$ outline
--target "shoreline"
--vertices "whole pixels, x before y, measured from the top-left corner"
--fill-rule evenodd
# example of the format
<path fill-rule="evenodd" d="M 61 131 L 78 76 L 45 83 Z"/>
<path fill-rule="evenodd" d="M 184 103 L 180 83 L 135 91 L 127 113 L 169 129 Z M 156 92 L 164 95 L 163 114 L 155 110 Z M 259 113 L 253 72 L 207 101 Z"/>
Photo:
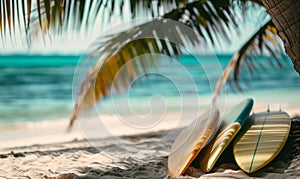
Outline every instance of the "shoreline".
<path fill-rule="evenodd" d="M 194 102 L 192 102 L 183 108 L 181 111 L 172 109 L 162 114 L 159 112 L 152 111 L 151 116 L 144 118 L 140 122 L 139 119 L 134 119 L 130 116 L 121 116 L 110 114 L 105 114 L 100 116 L 101 125 L 99 124 L 99 119 L 83 120 L 76 122 L 73 128 L 70 132 L 67 132 L 68 123 L 69 119 L 65 119 L 45 120 L 37 122 L 25 122 L 0 125 L 0 140 L 1 144 L 0 151 L 4 148 L 24 145 L 43 144 L 54 142 L 58 142 L 69 141 L 74 139 L 95 138 L 104 138 L 110 136 L 121 136 L 126 134 L 135 135 L 163 130 L 170 130 L 180 128 L 185 126 L 204 112 L 204 110 L 209 107 L 210 95 L 200 96 L 201 103 L 199 112 L 195 106 L 193 106 Z M 280 110 L 285 111 L 292 117 L 300 114 L 300 97 L 297 96 L 297 89 L 290 89 L 289 91 L 279 90 L 251 91 L 247 91 L 244 93 L 235 93 L 227 94 L 225 98 L 223 96 L 221 107 L 226 106 L 221 109 L 221 116 L 225 109 L 237 103 L 242 99 L 249 97 L 254 98 L 254 106 L 252 112 L 266 111 L 269 105 L 269 109 L 275 111 Z M 94 133 L 96 132 L 102 129 L 102 133 Z"/>

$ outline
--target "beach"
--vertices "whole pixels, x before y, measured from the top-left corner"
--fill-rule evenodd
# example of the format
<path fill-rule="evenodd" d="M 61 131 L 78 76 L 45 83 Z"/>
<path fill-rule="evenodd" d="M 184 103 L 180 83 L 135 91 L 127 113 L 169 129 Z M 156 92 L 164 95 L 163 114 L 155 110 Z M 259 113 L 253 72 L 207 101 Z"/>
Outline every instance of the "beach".
<path fill-rule="evenodd" d="M 170 112 L 160 125 L 154 129 L 144 130 L 144 132 L 130 133 L 124 128 L 120 130 L 118 135 L 104 136 L 96 138 L 90 138 L 82 129 L 79 122 L 71 132 L 66 132 L 68 120 L 51 121 L 46 121 L 35 123 L 30 123 L 1 127 L 0 178 L 169 178 L 167 168 L 167 159 L 172 143 L 182 128 L 172 127 L 172 121 L 178 114 Z M 179 178 L 246 178 L 250 177 L 263 178 L 300 178 L 299 126 L 300 119 L 292 119 L 292 127 L 289 139 L 285 147 L 275 160 L 266 167 L 250 176 L 238 168 L 237 164 L 231 161 L 227 161 L 222 157 L 212 172 L 205 174 L 196 166 L 188 169 L 187 175 Z M 299 114 L 299 107 L 291 101 L 289 104 L 282 105 L 283 110 L 287 111 L 292 116 Z M 253 111 L 260 111 L 266 108 L 265 104 L 256 104 Z M 229 95 L 230 101 L 237 101 L 242 94 Z M 279 106 L 275 105 L 270 105 L 271 110 Z M 98 130 L 95 128 L 89 130 Z"/>
<path fill-rule="evenodd" d="M 1 0 L 0 8 L 0 179 L 36 179 L 161 178 L 168 179 L 174 177 L 195 179 L 230 178 L 241 178 L 300 179 L 300 58 L 299 31 L 300 1 L 257 0 L 223 1 L 178 0 L 128 1 L 87 1 Z"/>
<path fill-rule="evenodd" d="M 118 146 L 109 138 L 97 140 L 102 144 L 95 148 L 86 140 L 80 140 L 76 139 L 66 142 L 59 142 L 40 145 L 34 145 L 18 147 L 5 148 L 6 152 L 2 151 L 0 156 L 1 160 L 0 173 L 0 178 L 96 178 L 168 178 L 167 167 L 167 158 L 170 147 L 173 144 L 171 140 L 164 143 L 159 142 L 161 137 L 167 134 L 170 131 L 158 131 L 158 132 L 128 136 L 123 137 L 127 140 L 135 142 L 134 146 Z M 300 178 L 299 170 L 300 162 L 299 143 L 298 150 L 292 150 L 291 146 L 295 149 L 296 143 L 293 137 L 293 141 L 289 141 L 287 147 L 279 155 L 272 163 L 260 171 L 252 175 L 248 175 L 238 168 L 236 164 L 232 163 L 226 163 L 226 161 L 213 169 L 213 172 L 206 174 L 195 168 L 189 168 L 188 175 L 179 178 L 246 178 L 250 177 L 265 178 Z"/>
<path fill-rule="evenodd" d="M 0 178 L 135 178 L 169 178 L 167 168 L 167 158 L 174 140 L 181 130 L 205 111 L 210 108 L 212 93 L 211 84 L 215 83 L 220 74 L 214 71 L 215 65 L 211 57 L 203 56 L 202 65 L 212 72 L 208 76 L 191 56 L 183 56 L 182 63 L 194 80 L 194 85 L 184 79 L 185 71 L 179 71 L 177 66 L 172 66 L 168 63 L 161 66 L 162 75 L 151 76 L 134 84 L 130 92 L 119 96 L 114 96 L 114 105 L 110 99 L 102 101 L 96 109 L 96 116 L 79 119 L 72 129 L 68 131 L 68 124 L 74 101 L 72 93 L 72 87 L 74 72 L 76 68 L 78 57 L 71 57 L 43 56 L 33 57 L 25 56 L 21 57 L 2 57 L 4 61 L 0 66 L 0 77 L 4 91 L 0 91 L 1 95 L 0 108 L 1 113 L 0 128 Z M 284 110 L 292 117 L 300 114 L 299 77 L 289 65 L 276 73 L 272 67 L 259 72 L 257 76 L 249 77 L 250 87 L 243 86 L 244 92 L 232 91 L 228 86 L 218 99 L 221 115 L 232 106 L 246 98 L 254 98 L 254 107 L 251 113 L 258 113 L 269 109 L 275 111 Z M 187 175 L 181 178 L 225 178 L 246 178 L 251 176 L 261 178 L 299 178 L 299 140 L 291 134 L 288 144 L 275 161 L 269 165 L 253 175 L 246 175 L 233 161 L 227 161 L 222 157 L 211 173 L 206 174 L 201 172 L 197 167 L 188 169 Z M 226 56 L 219 56 L 220 66 L 224 69 L 230 59 L 230 55 Z M 183 87 L 180 92 L 173 83 L 179 81 L 176 85 Z M 196 84 L 196 92 L 192 90 Z M 36 61 L 43 58 L 42 62 Z M 174 81 L 169 82 L 173 77 Z"/>

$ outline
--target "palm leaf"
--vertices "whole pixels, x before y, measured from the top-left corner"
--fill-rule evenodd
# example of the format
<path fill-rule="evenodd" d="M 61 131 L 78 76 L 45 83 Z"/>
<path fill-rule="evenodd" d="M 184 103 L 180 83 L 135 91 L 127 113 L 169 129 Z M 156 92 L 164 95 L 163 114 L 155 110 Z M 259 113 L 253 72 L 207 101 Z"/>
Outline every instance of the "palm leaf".
<path fill-rule="evenodd" d="M 51 30 L 53 35 L 55 35 L 63 30 L 67 32 L 91 27 L 99 16 L 103 16 L 104 10 L 109 12 L 109 18 L 116 13 L 117 6 L 119 6 L 120 15 L 122 15 L 125 4 L 125 0 L 116 1 L 106 0 L 93 1 L 91 0 L 26 0 L 22 1 L 16 0 L 5 0 L 0 2 L 0 30 L 2 35 L 2 39 L 8 28 L 10 34 L 14 34 L 14 28 L 25 29 L 26 34 L 30 36 L 29 40 L 41 34 L 42 35 Z M 214 42 L 215 38 L 211 36 L 213 31 L 222 32 L 223 36 L 227 37 L 223 24 L 227 28 L 231 22 L 235 23 L 231 7 L 231 0 L 226 0 L 222 1 L 216 0 L 200 0 L 196 1 L 176 0 L 159 0 L 155 2 L 140 0 L 130 1 L 130 6 L 129 6 L 132 18 L 139 16 L 137 12 L 143 12 L 143 17 L 151 15 L 152 16 L 156 16 L 160 15 L 161 11 L 170 13 L 165 14 L 164 18 L 172 19 L 183 23 L 197 30 L 200 35 L 205 36 Z M 18 26 L 14 23 L 18 21 Z"/>
<path fill-rule="evenodd" d="M 248 75 L 252 75 L 255 73 L 252 71 L 258 68 L 265 68 L 255 57 L 264 57 L 265 60 L 269 60 L 270 64 L 274 66 L 273 61 L 275 61 L 277 66 L 282 67 L 282 62 L 278 59 L 281 57 L 285 59 L 284 50 L 281 44 L 281 40 L 278 35 L 278 33 L 274 25 L 270 19 L 260 28 L 253 35 L 239 50 L 232 58 L 224 71 L 222 76 L 219 78 L 213 97 L 213 102 L 215 102 L 223 86 L 228 82 L 230 83 L 235 82 L 236 86 L 239 90 L 242 90 L 237 81 L 244 76 Z M 243 74 L 240 73 L 243 72 Z"/>
<path fill-rule="evenodd" d="M 82 28 L 87 28 L 91 25 L 104 9 L 109 12 L 109 19 L 116 11 L 116 7 L 118 5 L 122 16 L 125 3 L 125 0 L 116 1 L 108 0 L 101 0 L 97 1 L 91 0 L 21 0 L 23 1 L 15 0 L 2 0 L 0 3 L 0 30 L 2 39 L 7 30 L 8 30 L 11 35 L 14 33 L 15 28 L 26 29 L 26 34 L 31 29 L 29 34 L 32 35 L 32 34 L 36 35 L 41 28 L 44 34 L 50 27 L 54 32 L 61 30 L 69 31 L 70 29 L 75 30 Z M 165 9 L 171 7 L 176 8 L 180 5 L 185 3 L 185 0 L 160 0 L 157 2 L 157 6 L 154 7 L 152 1 L 147 1 L 142 0 L 138 1 L 130 1 L 130 11 L 132 14 L 132 18 L 136 17 L 137 12 L 143 8 L 146 16 L 150 12 L 154 15 L 153 11 L 162 7 Z M 18 26 L 14 23 L 18 21 Z"/>
<path fill-rule="evenodd" d="M 179 37 L 183 34 L 186 38 L 195 43 L 200 43 L 201 40 L 192 30 L 188 31 L 179 26 L 174 26 L 174 22 L 157 19 L 152 21 L 135 27 L 121 33 L 112 35 L 107 37 L 109 39 L 101 39 L 94 45 L 95 49 L 90 52 L 89 57 L 90 55 L 89 61 L 96 61 L 81 84 L 79 90 L 75 108 L 70 121 L 70 125 L 71 127 L 78 114 L 79 115 L 85 110 L 89 108 L 101 99 L 110 95 L 112 89 L 119 91 L 119 89 L 124 89 L 128 88 L 135 76 L 149 71 L 150 69 L 155 67 L 156 61 L 160 59 L 154 59 L 148 56 L 151 59 L 144 59 L 136 61 L 131 61 L 127 68 L 127 74 L 118 79 L 118 83 L 114 83 L 115 86 L 112 86 L 114 80 L 119 70 L 129 61 L 134 58 L 147 54 L 156 53 L 160 53 L 175 57 L 176 56 L 180 55 L 180 51 L 179 46 L 183 46 L 187 44 L 183 39 Z M 175 42 L 166 40 L 168 39 L 174 39 L 175 36 Z"/>
<path fill-rule="evenodd" d="M 147 60 L 141 64 L 131 63 L 131 70 L 128 70 L 128 75 L 121 78 L 120 83 L 116 86 L 112 86 L 113 79 L 122 66 L 131 59 L 144 54 L 157 53 L 161 53 L 170 56 L 176 56 L 180 55 L 180 47 L 186 47 L 190 44 L 198 46 L 206 41 L 214 42 L 218 33 L 224 34 L 227 38 L 226 29 L 231 25 L 235 26 L 236 24 L 234 20 L 232 11 L 230 1 L 214 1 L 200 1 L 189 3 L 179 9 L 174 10 L 164 15 L 165 17 L 179 21 L 183 23 L 182 25 L 175 24 L 171 21 L 167 21 L 159 18 L 135 27 L 123 32 L 108 36 L 96 44 L 93 44 L 97 47 L 91 53 L 91 59 L 97 58 L 95 63 L 90 70 L 88 74 L 81 84 L 73 113 L 70 122 L 71 127 L 77 116 L 103 98 L 109 96 L 111 88 L 118 89 L 126 89 L 135 75 L 137 75 L 141 72 L 145 72 L 150 68 L 155 66 L 155 59 L 149 59 L 151 63 L 147 63 Z M 186 24 L 194 30 L 187 30 Z"/>
<path fill-rule="evenodd" d="M 19 31 L 31 36 L 31 38 L 35 36 L 40 33 L 43 35 L 50 30 L 54 32 L 53 35 L 55 35 L 59 32 L 63 30 L 68 31 L 73 30 L 77 30 L 83 27 L 87 28 L 91 26 L 84 26 L 87 24 L 93 24 L 93 22 L 98 16 L 100 9 L 101 4 L 99 1 L 83 0 L 21 0 L 23 1 L 15 0 L 4 0 L 0 2 L 0 30 L 2 41 L 5 37 L 6 39 L 5 34 L 8 33 L 10 34 L 9 38 L 13 37 L 16 33 L 15 30 L 19 28 Z"/>
<path fill-rule="evenodd" d="M 32 1 L 30 0 L 21 0 L 23 1 L 15 0 L 3 0 L 1 1 L 0 2 L 0 30 L 2 42 L 4 45 L 4 41 L 8 39 L 7 38 L 12 40 L 15 34 L 17 29 L 21 32 L 24 28 L 26 31 L 26 27 L 30 24 L 30 19 L 32 7 Z M 8 37 L 5 36 L 8 35 Z"/>
<path fill-rule="evenodd" d="M 232 27 L 237 27 L 236 17 L 235 16 L 232 2 L 228 0 L 221 1 L 215 0 L 209 1 L 197 1 L 187 4 L 183 7 L 177 9 L 165 14 L 163 17 L 169 19 L 175 20 L 180 22 L 194 29 L 202 36 L 213 43 L 217 39 L 217 35 L 221 35 L 223 38 L 229 42 L 228 34 L 226 30 L 230 29 Z"/>

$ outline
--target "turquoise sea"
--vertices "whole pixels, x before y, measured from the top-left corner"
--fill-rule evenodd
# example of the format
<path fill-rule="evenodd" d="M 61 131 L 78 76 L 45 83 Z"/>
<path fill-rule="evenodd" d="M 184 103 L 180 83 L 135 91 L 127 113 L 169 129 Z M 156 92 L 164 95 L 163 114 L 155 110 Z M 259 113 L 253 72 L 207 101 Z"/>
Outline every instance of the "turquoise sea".
<path fill-rule="evenodd" d="M 12 56 L 0 56 L 0 125 L 23 122 L 60 119 L 64 119 L 69 117 L 72 111 L 73 106 L 72 91 L 73 78 L 77 63 L 80 58 L 79 56 L 61 56 L 55 55 L 51 56 L 31 55 L 16 55 Z M 297 89 L 300 91 L 300 77 L 293 69 L 291 63 L 283 62 L 284 68 L 272 67 L 269 61 L 258 58 L 256 60 L 265 67 L 255 70 L 252 77 L 249 75 L 245 77 L 246 82 L 241 83 L 243 88 L 249 90 Z M 208 66 L 205 71 L 194 57 L 186 55 L 181 57 L 180 61 L 191 75 L 194 80 L 197 87 L 197 93 L 200 95 L 210 95 L 211 91 L 207 75 L 207 70 L 209 70 L 209 79 L 216 82 L 220 73 L 214 64 L 216 62 L 211 60 L 212 56 L 199 56 L 201 63 Z M 150 75 L 147 77 L 143 78 L 136 82 L 130 93 L 133 98 L 138 101 L 157 93 L 163 96 L 168 100 L 180 95 L 175 85 L 167 79 L 159 75 Z M 170 74 L 182 81 L 185 87 L 180 93 L 190 93 L 191 85 L 182 78 L 183 74 L 175 68 L 171 68 L 167 65 L 159 67 L 167 74 Z M 224 69 L 232 55 L 217 55 L 218 64 Z"/>

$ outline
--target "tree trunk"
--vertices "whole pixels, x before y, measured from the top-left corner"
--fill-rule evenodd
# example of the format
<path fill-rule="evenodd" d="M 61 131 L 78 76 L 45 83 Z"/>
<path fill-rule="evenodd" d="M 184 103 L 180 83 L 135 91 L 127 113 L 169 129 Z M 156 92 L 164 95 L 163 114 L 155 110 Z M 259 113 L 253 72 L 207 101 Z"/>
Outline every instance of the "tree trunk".
<path fill-rule="evenodd" d="M 274 23 L 279 33 L 280 38 L 283 40 L 285 49 L 287 54 L 288 54 L 292 61 L 294 65 L 295 70 L 300 74 L 300 0 L 262 0 L 262 2 L 268 13 L 271 15 L 273 23 Z"/>

